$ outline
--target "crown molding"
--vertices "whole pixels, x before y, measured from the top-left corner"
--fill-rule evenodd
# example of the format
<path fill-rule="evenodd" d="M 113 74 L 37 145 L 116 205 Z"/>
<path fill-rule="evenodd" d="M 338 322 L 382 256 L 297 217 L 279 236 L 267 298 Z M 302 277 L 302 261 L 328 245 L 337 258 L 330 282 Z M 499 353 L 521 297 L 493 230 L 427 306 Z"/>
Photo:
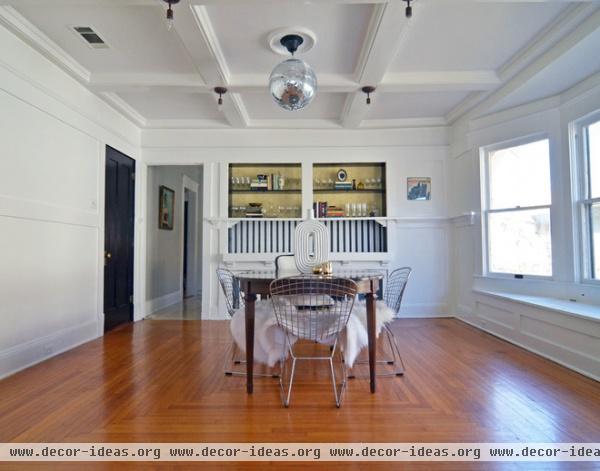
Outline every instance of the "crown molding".
<path fill-rule="evenodd" d="M 81 65 L 47 36 L 18 12 L 17 10 L 10 6 L 0 6 L 0 23 L 4 25 L 16 34 L 20 38 L 51 61 L 56 64 L 81 83 L 88 85 L 91 75 L 89 71 Z"/>
<path fill-rule="evenodd" d="M 143 128 L 147 126 L 148 121 L 130 105 L 119 96 L 115 93 L 111 92 L 106 92 L 99 94 L 103 99 L 115 109 L 119 112 L 123 114 L 135 124 L 141 128 Z"/>
<path fill-rule="evenodd" d="M 485 92 L 480 91 L 473 93 L 449 112 L 446 116 L 447 121 L 451 124 L 462 118 L 474 117 L 479 113 L 485 112 L 485 108 L 491 106 L 495 98 L 506 93 L 509 88 L 513 88 L 518 81 L 528 80 L 536 72 L 548 65 L 548 60 L 556 54 L 556 49 L 565 52 L 565 38 L 571 38 L 586 27 L 584 23 L 589 22 L 590 18 L 599 7 L 591 3 L 571 5 L 567 7 L 567 11 L 563 13 L 554 21 L 545 27 L 529 45 L 519 51 L 499 70 L 498 75 L 502 85 L 496 89 Z M 570 48 L 575 44 L 570 44 Z"/>
<path fill-rule="evenodd" d="M 361 123 L 360 128 L 369 129 L 403 128 L 411 128 L 434 127 L 446 126 L 447 123 L 444 117 L 426 117 L 424 118 L 412 118 L 390 119 L 369 119 L 365 120 Z"/>
<path fill-rule="evenodd" d="M 224 119 L 220 121 L 211 119 L 154 119 L 152 120 L 147 120 L 144 129 L 147 130 L 159 129 L 178 130 L 183 130 L 187 129 L 191 130 L 196 129 L 231 129 L 230 124 Z"/>

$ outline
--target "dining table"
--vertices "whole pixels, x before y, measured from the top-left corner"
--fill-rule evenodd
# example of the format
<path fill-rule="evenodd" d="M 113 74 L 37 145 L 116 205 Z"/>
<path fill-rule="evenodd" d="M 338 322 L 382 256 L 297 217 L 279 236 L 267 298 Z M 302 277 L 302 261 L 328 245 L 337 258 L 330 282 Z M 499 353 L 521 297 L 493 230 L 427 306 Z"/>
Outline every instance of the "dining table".
<path fill-rule="evenodd" d="M 234 274 L 239 283 L 239 289 L 244 295 L 245 302 L 246 376 L 246 387 L 248 395 L 253 393 L 255 314 L 255 303 L 258 297 L 263 298 L 269 296 L 271 283 L 277 278 L 275 270 L 254 270 L 252 271 L 241 271 Z M 342 270 L 335 270 L 331 275 L 311 275 L 323 278 L 345 278 L 353 280 L 357 286 L 357 295 L 364 295 L 366 300 L 370 389 L 373 394 L 376 390 L 376 344 L 377 340 L 376 323 L 376 299 L 385 275 L 384 271 L 375 269 L 355 270 Z"/>

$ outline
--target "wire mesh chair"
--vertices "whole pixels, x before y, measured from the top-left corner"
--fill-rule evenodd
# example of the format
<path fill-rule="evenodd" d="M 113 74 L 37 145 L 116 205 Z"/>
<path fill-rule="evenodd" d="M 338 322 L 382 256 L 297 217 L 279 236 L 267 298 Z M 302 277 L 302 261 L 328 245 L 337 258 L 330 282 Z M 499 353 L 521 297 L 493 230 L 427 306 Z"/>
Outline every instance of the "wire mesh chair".
<path fill-rule="evenodd" d="M 400 311 L 402 300 L 412 269 L 409 267 L 403 267 L 392 271 L 388 276 L 384 291 L 383 300 L 386 305 L 397 315 Z M 385 337 L 391 353 L 393 357 L 386 359 L 376 361 L 380 364 L 395 365 L 401 366 L 396 371 L 389 373 L 378 373 L 378 376 L 404 376 L 405 366 L 399 348 L 396 337 L 387 323 L 383 325 L 382 333 Z M 369 362 L 363 360 L 356 363 L 364 364 Z M 351 379 L 356 376 L 350 375 Z"/>
<path fill-rule="evenodd" d="M 244 295 L 240 288 L 239 280 L 234 275 L 231 271 L 225 268 L 218 268 L 216 271 L 218 279 L 225 297 L 228 314 L 232 317 L 237 310 L 245 308 Z M 246 361 L 238 356 L 240 352 L 236 343 L 233 340 L 230 348 L 230 352 L 226 355 L 224 369 L 225 375 L 230 376 L 246 376 L 246 370 L 240 371 L 235 370 L 234 365 L 246 364 Z M 277 374 L 270 374 L 254 373 L 253 376 L 264 377 L 278 377 Z"/>
<path fill-rule="evenodd" d="M 403 297 L 409 277 L 412 271 L 411 267 L 401 267 L 391 272 L 388 276 L 383 298 L 385 303 L 395 314 L 399 313 Z M 387 360 L 388 364 L 400 365 L 400 369 L 395 372 L 387 375 L 392 375 L 403 376 L 405 368 L 396 337 L 388 324 L 384 324 L 383 329 L 393 356 L 393 360 Z"/>
<path fill-rule="evenodd" d="M 329 360 L 336 406 L 341 407 L 342 395 L 346 385 L 346 370 L 338 343 L 340 334 L 346 327 L 353 307 L 358 287 L 352 280 L 341 278 L 326 278 L 308 275 L 275 279 L 270 286 L 271 297 L 276 318 L 279 325 L 286 333 L 286 341 L 292 364 L 288 384 L 284 384 L 287 375 L 286 358 L 280 360 L 281 367 L 280 382 L 282 401 L 285 407 L 289 407 L 297 360 Z M 296 340 L 305 340 L 332 344 L 328 356 L 298 356 L 295 351 Z M 338 385 L 333 361 L 336 355 L 340 358 L 341 376 L 341 383 Z"/>

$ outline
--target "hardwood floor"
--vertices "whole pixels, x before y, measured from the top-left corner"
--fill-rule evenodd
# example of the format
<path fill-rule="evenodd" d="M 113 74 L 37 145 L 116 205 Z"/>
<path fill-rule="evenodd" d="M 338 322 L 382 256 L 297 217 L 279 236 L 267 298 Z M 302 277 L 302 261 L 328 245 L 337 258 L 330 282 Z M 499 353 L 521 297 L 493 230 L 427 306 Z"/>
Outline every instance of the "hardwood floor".
<path fill-rule="evenodd" d="M 244 378 L 223 376 L 223 357 L 231 341 L 226 322 L 149 320 L 120 328 L 94 341 L 0 381 L 0 442 L 409 442 L 600 442 L 600 384 L 551 362 L 452 319 L 408 319 L 395 322 L 393 328 L 400 342 L 407 369 L 403 378 L 380 378 L 376 395 L 370 393 L 366 366 L 359 366 L 356 380 L 351 380 L 341 409 L 336 409 L 325 368 L 305 366 L 299 370 L 290 409 L 281 406 L 277 379 L 256 379 L 254 395 L 246 395 Z M 392 464 L 368 464 L 370 469 L 594 469 L 583 465 L 518 463 Z M 86 463 L 84 467 L 154 469 L 151 464 Z M 325 469 L 359 469 L 361 463 L 320 464 Z M 264 469 L 269 463 L 244 464 L 245 468 Z M 213 468 L 234 468 L 240 465 L 222 463 Z M 288 468 L 306 468 L 306 463 L 295 463 Z M 81 469 L 81 464 L 69 464 L 65 469 Z M 175 463 L 164 463 L 168 469 Z"/>
<path fill-rule="evenodd" d="M 201 297 L 197 296 L 186 298 L 184 298 L 183 301 L 167 307 L 156 312 L 149 316 L 148 319 L 157 320 L 201 320 Z"/>

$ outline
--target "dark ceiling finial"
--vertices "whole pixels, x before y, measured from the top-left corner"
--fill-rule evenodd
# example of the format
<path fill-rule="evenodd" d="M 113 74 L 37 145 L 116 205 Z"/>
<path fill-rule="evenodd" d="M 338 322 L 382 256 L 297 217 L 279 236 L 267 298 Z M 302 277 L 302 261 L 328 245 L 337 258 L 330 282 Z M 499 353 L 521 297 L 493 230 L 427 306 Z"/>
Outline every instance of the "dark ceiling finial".
<path fill-rule="evenodd" d="M 412 16 L 412 9 L 411 2 L 414 0 L 402 0 L 405 1 L 407 5 L 405 11 L 406 18 L 411 18 Z"/>
<path fill-rule="evenodd" d="M 224 103 L 223 102 L 222 96 L 227 93 L 227 89 L 228 88 L 219 86 L 214 88 L 214 92 L 219 95 L 218 101 L 218 105 L 220 106 Z"/>
<path fill-rule="evenodd" d="M 367 106 L 371 104 L 371 101 L 370 94 L 374 92 L 375 91 L 375 87 L 371 86 L 363 86 L 361 90 L 367 95 L 366 102 Z"/>

